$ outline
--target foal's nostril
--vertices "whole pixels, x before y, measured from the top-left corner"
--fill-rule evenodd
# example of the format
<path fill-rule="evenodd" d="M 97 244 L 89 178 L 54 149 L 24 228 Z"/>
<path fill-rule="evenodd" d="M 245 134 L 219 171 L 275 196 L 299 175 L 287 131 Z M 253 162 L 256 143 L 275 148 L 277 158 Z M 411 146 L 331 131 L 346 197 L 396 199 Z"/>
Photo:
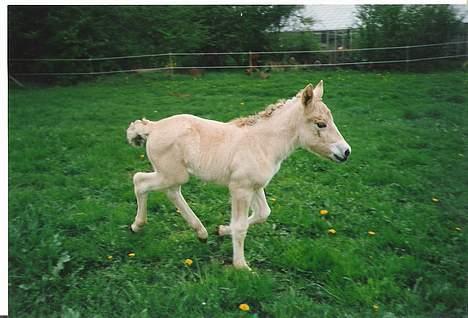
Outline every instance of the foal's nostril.
<path fill-rule="evenodd" d="M 346 159 L 350 154 L 350 153 L 349 149 L 347 149 L 344 154 L 345 156 Z"/>

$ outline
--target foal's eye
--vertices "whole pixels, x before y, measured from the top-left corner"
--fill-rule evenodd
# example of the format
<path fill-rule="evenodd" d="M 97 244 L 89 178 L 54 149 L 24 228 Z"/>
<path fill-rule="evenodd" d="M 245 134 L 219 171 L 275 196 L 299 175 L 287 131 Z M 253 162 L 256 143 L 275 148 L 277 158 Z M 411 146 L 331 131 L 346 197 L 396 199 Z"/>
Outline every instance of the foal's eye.
<path fill-rule="evenodd" d="M 316 125 L 318 126 L 316 127 L 323 128 L 327 127 L 326 123 L 320 122 L 319 121 Z"/>

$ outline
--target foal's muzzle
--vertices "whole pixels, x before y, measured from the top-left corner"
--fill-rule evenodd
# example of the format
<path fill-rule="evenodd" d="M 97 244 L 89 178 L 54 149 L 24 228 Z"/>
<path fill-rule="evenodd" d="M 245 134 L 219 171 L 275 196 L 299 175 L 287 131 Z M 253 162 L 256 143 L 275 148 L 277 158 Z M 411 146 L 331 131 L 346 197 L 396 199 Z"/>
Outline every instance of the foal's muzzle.
<path fill-rule="evenodd" d="M 337 162 L 344 162 L 347 160 L 351 153 L 351 147 L 345 142 L 340 142 L 331 145 L 331 149 L 332 155 L 329 157 L 333 160 Z"/>

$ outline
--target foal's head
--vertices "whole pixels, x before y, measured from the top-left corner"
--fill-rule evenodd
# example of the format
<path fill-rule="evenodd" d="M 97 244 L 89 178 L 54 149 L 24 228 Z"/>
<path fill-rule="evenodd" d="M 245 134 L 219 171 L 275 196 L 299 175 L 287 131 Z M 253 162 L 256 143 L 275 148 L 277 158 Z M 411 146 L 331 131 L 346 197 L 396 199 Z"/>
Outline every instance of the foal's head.
<path fill-rule="evenodd" d="M 301 146 L 306 149 L 323 157 L 328 158 L 337 162 L 345 162 L 351 153 L 351 148 L 340 133 L 337 127 L 335 126 L 331 112 L 322 100 L 323 92 L 323 81 L 320 81 L 315 88 L 310 84 L 303 89 L 301 96 L 301 102 L 304 113 L 303 119 L 299 128 L 299 135 Z"/>

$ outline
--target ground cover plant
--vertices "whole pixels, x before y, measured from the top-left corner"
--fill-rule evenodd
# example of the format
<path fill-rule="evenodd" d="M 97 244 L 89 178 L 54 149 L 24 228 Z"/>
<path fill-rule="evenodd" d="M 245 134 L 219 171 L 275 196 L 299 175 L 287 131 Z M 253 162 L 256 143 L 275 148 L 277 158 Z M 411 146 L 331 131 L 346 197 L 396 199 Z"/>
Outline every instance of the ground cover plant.
<path fill-rule="evenodd" d="M 400 73 L 368 73 L 330 70 L 273 73 L 266 81 L 234 72 L 205 74 L 197 79 L 184 75 L 154 74 L 115 76 L 67 87 L 11 88 L 9 94 L 9 309 L 11 317 L 353 317 L 377 316 L 394 317 L 461 316 L 466 313 L 466 253 L 467 167 L 468 102 L 466 75 L 460 72 L 422 74 Z M 130 121 L 146 116 L 151 121 L 182 112 L 222 121 L 256 112 L 278 99 L 292 96 L 308 82 L 316 83 L 324 79 L 326 102 L 333 112 L 336 123 L 353 150 L 349 161 L 341 165 L 326 161 L 300 150 L 287 159 L 266 190 L 272 213 L 267 223 L 250 227 L 246 242 L 246 255 L 255 274 L 230 268 L 231 241 L 212 234 L 218 225 L 229 221 L 228 193 L 225 188 L 192 179 L 184 188 L 184 196 L 210 232 L 207 244 L 202 244 L 162 193 L 149 194 L 149 223 L 141 233 L 132 234 L 127 230 L 134 217 L 136 206 L 132 186 L 132 175 L 138 171 L 151 170 L 143 148 L 132 148 L 125 141 L 125 131 Z"/>

